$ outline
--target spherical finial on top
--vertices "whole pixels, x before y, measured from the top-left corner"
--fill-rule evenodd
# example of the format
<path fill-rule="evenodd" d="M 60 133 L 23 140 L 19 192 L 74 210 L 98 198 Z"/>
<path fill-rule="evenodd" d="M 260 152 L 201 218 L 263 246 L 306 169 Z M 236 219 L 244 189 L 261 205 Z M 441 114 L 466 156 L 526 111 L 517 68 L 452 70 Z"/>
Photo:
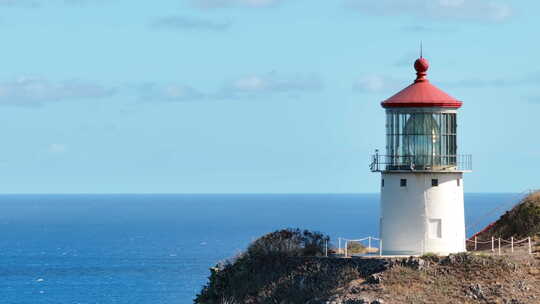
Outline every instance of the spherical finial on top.
<path fill-rule="evenodd" d="M 429 67 L 429 63 L 425 58 L 421 57 L 415 61 L 414 66 L 415 70 L 420 73 L 426 73 Z"/>
<path fill-rule="evenodd" d="M 417 77 L 415 81 L 416 82 L 427 81 L 427 71 L 429 67 L 429 63 L 425 58 L 421 57 L 414 62 L 414 67 L 417 72 Z"/>

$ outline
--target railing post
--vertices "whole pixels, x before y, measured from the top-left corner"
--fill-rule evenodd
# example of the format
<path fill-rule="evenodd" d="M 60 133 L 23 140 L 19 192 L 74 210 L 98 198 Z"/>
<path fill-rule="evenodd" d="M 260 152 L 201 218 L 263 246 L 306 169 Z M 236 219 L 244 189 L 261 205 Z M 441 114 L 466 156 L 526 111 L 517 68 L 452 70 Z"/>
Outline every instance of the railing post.
<path fill-rule="evenodd" d="M 492 237 L 492 243 L 491 241 L 492 245 L 491 248 L 492 246 L 492 252 L 496 251 L 494 249 L 494 237 Z"/>
<path fill-rule="evenodd" d="M 511 238 L 511 251 L 513 254 L 514 250 L 514 241 L 512 236 Z"/>
<path fill-rule="evenodd" d="M 499 236 L 498 241 L 498 255 L 501 255 L 501 239 Z"/>
<path fill-rule="evenodd" d="M 339 254 L 340 254 L 344 253 L 342 252 L 341 243 L 341 237 L 338 237 L 338 242 Z"/>
<path fill-rule="evenodd" d="M 368 239 L 368 250 L 372 249 L 371 248 L 371 236 L 369 236 Z"/>
<path fill-rule="evenodd" d="M 325 257 L 328 257 L 328 240 L 325 240 Z"/>
<path fill-rule="evenodd" d="M 474 251 L 478 250 L 477 249 L 477 236 L 475 236 L 474 241 Z"/>
<path fill-rule="evenodd" d="M 382 256 L 383 245 L 383 241 L 381 238 L 379 242 L 380 242 L 379 256 Z"/>
<path fill-rule="evenodd" d="M 348 254 L 347 250 L 348 252 L 347 248 L 348 250 L 347 246 L 348 248 L 348 242 L 346 239 L 345 244 L 345 250 L 344 248 L 345 252 L 345 258 L 346 258 Z"/>

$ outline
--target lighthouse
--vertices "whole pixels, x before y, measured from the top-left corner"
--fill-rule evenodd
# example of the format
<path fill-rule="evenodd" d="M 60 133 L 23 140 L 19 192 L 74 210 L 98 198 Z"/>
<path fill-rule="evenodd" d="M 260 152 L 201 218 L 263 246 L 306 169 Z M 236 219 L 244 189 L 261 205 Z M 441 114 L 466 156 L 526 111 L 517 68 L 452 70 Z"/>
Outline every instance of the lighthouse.
<path fill-rule="evenodd" d="M 464 211 L 463 173 L 471 171 L 471 155 L 459 155 L 457 143 L 457 113 L 462 103 L 430 83 L 427 77 L 429 62 L 421 56 L 414 63 L 416 78 L 412 84 L 381 103 L 386 113 L 386 151 L 383 155 L 377 151 L 372 160 L 371 171 L 381 173 L 380 237 L 383 243 L 382 253 L 386 255 L 417 255 L 427 253 L 433 253 L 441 255 L 466 251 Z"/>

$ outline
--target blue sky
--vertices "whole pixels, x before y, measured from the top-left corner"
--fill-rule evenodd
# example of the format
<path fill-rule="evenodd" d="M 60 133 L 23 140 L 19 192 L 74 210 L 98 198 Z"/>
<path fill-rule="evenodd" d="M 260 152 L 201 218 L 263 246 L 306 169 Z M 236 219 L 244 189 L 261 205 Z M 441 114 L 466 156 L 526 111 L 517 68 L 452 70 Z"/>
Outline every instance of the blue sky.
<path fill-rule="evenodd" d="M 465 103 L 459 114 L 459 153 L 473 154 L 474 172 L 466 175 L 465 186 L 467 192 L 516 192 L 539 187 L 540 149 L 538 114 L 540 107 L 540 41 L 536 37 L 540 25 L 538 1 L 444 0 L 367 1 L 361 0 L 164 0 L 160 1 L 92 0 L 0 0 L 0 34 L 2 38 L 0 68 L 0 193 L 237 193 L 378 192 L 379 176 L 368 171 L 369 157 L 375 148 L 384 149 L 384 112 L 379 103 L 414 80 L 413 61 L 418 55 L 419 40 L 423 40 L 425 57 L 430 61 L 429 79 L 436 85 Z"/>

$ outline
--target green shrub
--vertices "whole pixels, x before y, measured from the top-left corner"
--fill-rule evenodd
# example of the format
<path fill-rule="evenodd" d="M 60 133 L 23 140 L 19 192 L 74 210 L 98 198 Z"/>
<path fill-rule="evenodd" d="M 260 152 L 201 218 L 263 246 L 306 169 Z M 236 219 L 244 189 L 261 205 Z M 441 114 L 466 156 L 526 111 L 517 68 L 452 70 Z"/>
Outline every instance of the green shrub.
<path fill-rule="evenodd" d="M 348 241 L 347 244 L 347 254 L 363 254 L 368 252 L 368 251 L 367 247 L 356 241 Z"/>
<path fill-rule="evenodd" d="M 246 252 L 247 255 L 252 256 L 266 256 L 273 255 L 296 256 L 321 256 L 325 255 L 326 245 L 330 246 L 330 238 L 322 233 L 313 231 L 288 228 L 280 230 L 264 235 L 250 244 Z"/>

